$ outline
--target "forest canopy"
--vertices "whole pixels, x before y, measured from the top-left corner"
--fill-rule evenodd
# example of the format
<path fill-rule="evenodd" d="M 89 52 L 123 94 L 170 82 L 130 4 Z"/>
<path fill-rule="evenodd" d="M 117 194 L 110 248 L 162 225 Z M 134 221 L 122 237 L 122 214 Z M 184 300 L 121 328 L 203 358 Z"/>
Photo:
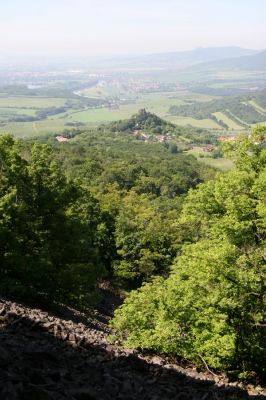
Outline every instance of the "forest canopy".
<path fill-rule="evenodd" d="M 106 126 L 82 132 L 65 145 L 15 141 L 11 135 L 0 135 L 0 294 L 8 296 L 47 298 L 81 307 L 95 304 L 99 295 L 98 286 L 102 279 L 108 279 L 129 293 L 124 303 L 116 312 L 112 324 L 117 339 L 127 346 L 177 355 L 217 370 L 233 371 L 240 376 L 251 374 L 265 375 L 266 355 L 265 259 L 266 219 L 266 203 L 265 194 L 266 170 L 265 127 L 256 127 L 250 137 L 243 137 L 227 146 L 235 161 L 236 169 L 226 174 L 220 173 L 198 161 L 193 156 L 178 152 L 171 152 L 164 143 L 145 143 L 124 132 L 113 131 L 113 124 L 109 130 Z"/>
<path fill-rule="evenodd" d="M 183 233 L 183 243 L 181 251 L 173 263 L 170 276 L 166 279 L 159 277 L 130 293 L 125 302 L 116 312 L 112 324 L 117 333 L 117 338 L 130 347 L 174 354 L 191 360 L 197 364 L 207 364 L 210 368 L 239 372 L 242 376 L 252 371 L 265 376 L 266 354 L 266 285 L 265 241 L 266 237 L 266 200 L 265 196 L 266 168 L 266 150 L 263 144 L 265 139 L 266 129 L 257 127 L 250 138 L 243 138 L 232 146 L 236 157 L 237 169 L 210 182 L 201 184 L 197 189 L 190 191 L 178 221 Z"/>
<path fill-rule="evenodd" d="M 169 153 L 167 147 L 156 143 L 146 144 L 133 138 L 129 135 L 113 133 L 105 127 L 82 133 L 65 146 L 43 144 L 36 141 L 16 141 L 9 135 L 0 135 L 0 202 L 1 206 L 0 221 L 0 289 L 2 293 L 26 296 L 44 295 L 52 299 L 84 305 L 94 302 L 98 282 L 105 277 L 114 277 L 123 286 L 138 286 L 153 275 L 166 273 L 176 254 L 177 248 L 176 221 L 187 190 L 213 175 L 213 171 L 196 161 L 195 157 Z"/>

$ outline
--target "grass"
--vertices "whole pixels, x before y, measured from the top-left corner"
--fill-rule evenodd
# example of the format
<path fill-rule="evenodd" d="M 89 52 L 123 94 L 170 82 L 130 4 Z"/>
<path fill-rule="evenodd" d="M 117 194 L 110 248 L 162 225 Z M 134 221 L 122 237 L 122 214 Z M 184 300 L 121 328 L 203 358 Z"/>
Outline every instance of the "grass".
<path fill-rule="evenodd" d="M 108 97 L 117 96 L 122 96 L 122 98 L 125 94 L 125 92 L 122 86 L 116 85 L 108 85 L 100 86 L 99 85 L 85 89 L 81 91 L 81 94 L 87 97 L 93 97 L 104 99 Z"/>
<path fill-rule="evenodd" d="M 214 121 L 210 119 L 202 119 L 200 120 L 189 117 L 185 117 L 171 116 L 170 115 L 166 117 L 167 120 L 174 123 L 178 125 L 187 126 L 191 125 L 190 126 L 202 128 L 215 129 L 221 130 L 222 128 Z"/>
<path fill-rule="evenodd" d="M 188 154 L 192 154 L 198 158 L 200 154 L 201 155 L 204 155 L 205 156 L 209 153 L 204 152 L 203 148 L 198 146 L 194 146 L 193 148 L 187 151 Z"/>
<path fill-rule="evenodd" d="M 191 93 L 185 90 L 173 92 L 161 92 L 145 94 L 131 93 L 126 93 L 122 84 L 114 83 L 101 86 L 96 86 L 82 90 L 82 93 L 87 96 L 102 98 L 109 98 L 116 95 L 120 98 L 124 98 L 133 102 L 129 104 L 122 104 L 116 109 L 103 108 L 74 111 L 69 110 L 65 113 L 47 118 L 46 120 L 33 122 L 7 123 L 8 117 L 17 114 L 34 115 L 36 109 L 40 109 L 53 106 L 57 107 L 65 104 L 66 99 L 60 98 L 16 96 L 6 96 L 0 97 L 0 123 L 3 122 L 0 132 L 7 131 L 11 132 L 16 136 L 32 136 L 59 132 L 65 128 L 65 123 L 70 122 L 80 122 L 89 126 L 101 123 L 106 123 L 117 120 L 130 118 L 134 114 L 138 112 L 140 108 L 145 108 L 149 111 L 156 114 L 161 117 L 180 125 L 191 125 L 197 127 L 216 129 L 220 127 L 213 121 L 205 119 L 201 121 L 191 118 L 177 118 L 169 115 L 168 111 L 171 105 L 180 105 L 198 101 L 209 101 L 214 97 L 199 94 Z M 134 96 L 136 101 L 131 101 Z"/>
<path fill-rule="evenodd" d="M 189 154 L 193 154 L 198 160 L 199 161 L 225 172 L 230 171 L 235 168 L 234 167 L 234 161 L 228 158 L 212 158 L 204 151 L 202 147 L 195 147 L 194 148 L 186 152 Z"/>
<path fill-rule="evenodd" d="M 243 130 L 243 127 L 242 127 L 223 113 L 221 112 L 217 112 L 213 113 L 217 118 L 218 120 L 222 120 L 224 123 L 228 125 L 229 129 L 236 130 Z"/>
<path fill-rule="evenodd" d="M 86 123 L 97 123 L 114 121 L 116 120 L 130 118 L 134 114 L 140 110 L 138 109 L 145 108 L 151 112 L 156 114 L 164 119 L 166 117 L 170 106 L 177 103 L 180 104 L 184 104 L 183 100 L 178 100 L 171 98 L 169 93 L 164 93 L 166 94 L 150 95 L 152 94 L 140 96 L 137 102 L 129 104 L 120 105 L 118 109 L 110 109 L 105 107 L 98 109 L 91 109 L 83 111 L 77 112 L 68 112 L 68 116 L 66 117 L 66 121 L 74 121 Z"/>
<path fill-rule="evenodd" d="M 69 113 L 51 117 L 41 121 L 20 123 L 8 123 L 4 126 L 0 127 L 0 133 L 9 132 L 20 137 L 33 136 L 59 132 L 67 128 L 64 124 L 67 122 L 81 122 L 88 126 L 111 122 L 116 120 L 129 118 L 141 108 L 141 103 L 133 104 L 121 106 L 119 109 L 109 109 L 105 108 L 97 109 L 92 109 L 84 111 L 72 113 L 72 114 Z M 208 127 L 217 129 L 217 124 L 211 120 L 195 120 L 191 118 L 180 118 L 165 115 L 165 111 L 163 105 L 158 104 L 151 107 L 147 107 L 147 110 L 154 112 L 169 121 L 171 121 L 180 125 L 190 125 L 198 127 Z"/>
<path fill-rule="evenodd" d="M 93 123 L 101 123 L 113 121 L 123 119 L 129 118 L 135 113 L 139 110 L 140 106 L 135 104 L 129 104 L 131 105 L 120 106 L 119 109 L 107 109 L 109 108 L 92 109 L 84 111 L 77 112 L 70 114 L 65 120 L 66 122 L 70 122 L 70 121 L 74 122 Z"/>
<path fill-rule="evenodd" d="M 208 102 L 215 99 L 219 99 L 219 96 L 216 96 L 204 94 L 190 92 L 188 93 L 186 92 L 185 91 L 183 100 L 187 102 Z"/>
<path fill-rule="evenodd" d="M 66 101 L 66 99 L 61 98 L 39 97 L 30 97 L 26 96 L 24 97 L 0 97 L 0 108 L 24 108 L 22 109 L 29 108 L 38 108 L 55 107 L 59 107 L 64 105 Z"/>
<path fill-rule="evenodd" d="M 183 100 L 175 97 L 175 93 L 167 93 L 163 94 L 159 93 L 161 94 L 149 94 L 141 96 L 141 97 L 138 102 L 139 105 L 154 113 L 159 115 L 160 116 L 164 116 L 168 114 L 168 109 L 169 111 L 170 106 L 177 105 L 183 105 L 187 103 Z"/>
<path fill-rule="evenodd" d="M 228 115 L 230 115 L 237 121 L 241 124 L 243 124 L 245 126 L 249 125 L 244 121 L 231 112 L 228 108 L 226 111 L 230 114 Z"/>
<path fill-rule="evenodd" d="M 248 103 L 252 106 L 259 112 L 263 114 L 266 114 L 266 110 L 259 105 L 253 100 L 250 100 Z"/>
<path fill-rule="evenodd" d="M 1 107 L 0 110 L 0 120 L 3 114 L 4 115 L 27 115 L 31 116 L 35 115 L 36 111 L 35 109 L 23 108 L 17 108 L 5 107 L 7 108 Z"/>
<path fill-rule="evenodd" d="M 231 159 L 223 158 L 217 158 L 215 159 L 210 157 L 210 155 L 204 151 L 202 147 L 194 147 L 194 148 L 186 152 L 189 154 L 193 154 L 198 160 L 199 161 L 216 168 L 222 171 L 226 172 L 234 169 L 234 163 Z"/>
<path fill-rule="evenodd" d="M 0 127 L 0 134 L 5 133 L 10 133 L 17 137 L 30 137 L 42 135 L 62 132 L 63 129 L 67 127 L 64 126 L 64 120 L 57 119 L 51 120 L 47 119 L 47 120 L 33 122 L 17 123 L 13 123 L 7 124 L 3 127 Z"/>
<path fill-rule="evenodd" d="M 16 136 L 33 136 L 52 133 L 57 133 L 66 128 L 65 123 L 70 122 L 80 122 L 88 126 L 96 125 L 102 123 L 106 123 L 117 120 L 130 118 L 134 114 L 138 112 L 140 108 L 145 108 L 149 111 L 165 119 L 178 125 L 210 129 L 222 131 L 223 129 L 214 121 L 208 118 L 199 120 L 191 117 L 173 116 L 169 114 L 169 108 L 173 105 L 179 105 L 190 104 L 194 102 L 207 102 L 217 97 L 203 94 L 193 93 L 186 90 L 178 90 L 174 92 L 158 92 L 145 94 L 141 93 L 126 93 L 123 84 L 115 83 L 84 89 L 82 93 L 87 96 L 104 98 L 116 95 L 120 98 L 124 98 L 132 102 L 129 104 L 121 104 L 118 109 L 104 108 L 72 110 L 53 116 L 41 121 L 32 122 L 8 123 L 6 122 L 10 116 L 24 114 L 29 115 L 34 115 L 37 109 L 55 106 L 56 107 L 63 106 L 67 100 L 63 98 L 39 97 L 32 96 L 30 97 L 22 96 L 0 97 L 0 123 L 2 122 L 0 129 L 0 133 L 6 131 L 12 132 Z M 218 112 L 213 114 L 223 121 L 233 130 L 243 130 L 243 128 L 235 121 L 221 112 Z M 132 101 L 132 97 L 135 97 L 135 102 Z"/>
<path fill-rule="evenodd" d="M 262 76 L 264 75 L 263 71 L 252 71 L 229 70 L 225 71 L 214 71 L 213 75 L 217 78 L 221 79 L 222 80 L 232 81 L 233 80 L 237 82 L 238 81 L 241 79 L 241 80 L 254 79 L 254 78 L 257 79 L 261 74 Z"/>
<path fill-rule="evenodd" d="M 199 158 L 198 161 L 200 161 L 206 164 L 216 168 L 222 171 L 227 172 L 232 170 L 235 168 L 234 163 L 235 162 L 230 159 L 224 158 L 219 158 L 215 159 L 211 158 Z"/>

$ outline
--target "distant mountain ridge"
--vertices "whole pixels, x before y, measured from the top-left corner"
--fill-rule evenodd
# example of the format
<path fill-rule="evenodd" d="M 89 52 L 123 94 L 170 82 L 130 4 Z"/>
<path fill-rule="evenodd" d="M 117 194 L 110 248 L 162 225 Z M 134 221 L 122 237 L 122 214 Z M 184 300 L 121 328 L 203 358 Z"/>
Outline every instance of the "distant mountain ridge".
<path fill-rule="evenodd" d="M 215 60 L 195 65 L 190 67 L 190 70 L 200 71 L 217 70 L 228 70 L 251 71 L 266 71 L 266 50 L 261 51 L 261 52 L 245 56 L 235 57 L 219 60 Z"/>
<path fill-rule="evenodd" d="M 261 52 L 262 50 L 247 49 L 236 46 L 227 46 L 223 47 L 202 47 L 191 50 L 156 53 L 139 55 L 115 56 L 75 57 L 75 61 L 70 57 L 44 57 L 22 56 L 17 57 L 5 55 L 0 56 L 0 66 L 4 67 L 8 66 L 10 69 L 10 64 L 20 64 L 26 66 L 30 63 L 35 67 L 39 65 L 46 66 L 52 66 L 57 67 L 68 66 L 77 67 L 77 65 L 84 67 L 99 68 L 97 67 L 106 68 L 145 69 L 180 69 L 203 63 L 215 62 L 221 60 L 233 59 L 233 58 L 253 56 Z"/>
<path fill-rule="evenodd" d="M 153 54 L 142 57 L 145 59 L 155 62 L 167 63 L 171 62 L 175 63 L 180 62 L 195 63 L 199 63 L 212 61 L 221 60 L 229 58 L 238 57 L 256 54 L 257 52 L 256 50 L 246 49 L 241 48 L 232 46 L 233 47 L 223 47 L 201 48 L 197 48 L 193 50 L 187 51 L 180 51 L 174 52 Z"/>
<path fill-rule="evenodd" d="M 238 57 L 251 56 L 260 52 L 258 50 L 246 49 L 235 46 L 231 46 L 228 47 L 197 48 L 193 50 L 150 54 L 109 59 L 105 59 L 105 64 L 110 66 L 115 65 L 119 67 L 141 68 L 163 68 L 167 69 L 176 68 L 182 68 L 201 63 L 211 62 Z"/>

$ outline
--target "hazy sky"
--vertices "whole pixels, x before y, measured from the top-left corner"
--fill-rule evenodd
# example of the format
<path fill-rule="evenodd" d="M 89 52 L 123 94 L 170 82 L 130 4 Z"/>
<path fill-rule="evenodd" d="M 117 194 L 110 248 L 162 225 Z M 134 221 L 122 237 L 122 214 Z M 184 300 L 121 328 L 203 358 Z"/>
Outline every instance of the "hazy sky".
<path fill-rule="evenodd" d="M 266 48 L 266 0 L 88 0 L 0 0 L 0 53 L 10 54 L 63 55 L 91 55 L 143 53 L 148 53 L 191 49 L 197 47 L 236 45 L 244 47 L 261 49 Z"/>

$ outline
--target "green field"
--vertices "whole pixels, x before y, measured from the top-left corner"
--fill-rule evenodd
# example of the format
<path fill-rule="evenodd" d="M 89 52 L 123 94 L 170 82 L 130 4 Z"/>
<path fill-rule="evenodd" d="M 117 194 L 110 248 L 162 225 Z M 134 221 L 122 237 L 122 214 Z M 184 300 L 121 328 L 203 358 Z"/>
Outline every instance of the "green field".
<path fill-rule="evenodd" d="M 139 110 L 139 105 L 131 104 L 133 105 L 129 105 L 121 106 L 117 109 L 111 109 L 106 108 L 92 109 L 84 111 L 76 112 L 72 113 L 68 113 L 68 117 L 64 118 L 66 122 L 72 122 L 95 123 L 99 123 L 112 121 L 129 118 L 131 116 Z"/>
<path fill-rule="evenodd" d="M 234 163 L 231 159 L 221 158 L 213 159 L 215 158 L 199 158 L 198 160 L 206 164 L 221 170 L 222 171 L 226 172 L 231 170 L 234 169 Z"/>
<path fill-rule="evenodd" d="M 0 123 L 2 122 L 0 132 L 9 131 L 15 135 L 23 136 L 58 132 L 65 128 L 65 123 L 74 122 L 82 123 L 89 126 L 129 118 L 143 108 L 171 122 L 181 125 L 189 125 L 195 127 L 213 129 L 220 129 L 219 125 L 210 119 L 199 120 L 194 118 L 189 118 L 177 117 L 169 115 L 169 108 L 173 105 L 181 106 L 195 102 L 208 102 L 216 97 L 203 94 L 192 93 L 184 89 L 173 91 L 142 93 L 135 91 L 132 82 L 127 86 L 124 82 L 119 82 L 119 80 L 112 80 L 81 90 L 80 93 L 86 97 L 97 98 L 110 101 L 110 103 L 115 103 L 113 107 L 92 108 L 84 109 L 84 103 L 81 102 L 80 109 L 70 108 L 64 113 L 49 117 L 41 121 L 32 122 L 8 123 L 8 118 L 18 114 L 30 115 L 34 115 L 35 111 L 43 108 L 64 106 L 67 99 L 47 97 L 6 96 L 0 97 Z M 76 102 L 75 98 L 71 100 Z"/>
<path fill-rule="evenodd" d="M 117 109 L 106 109 L 108 108 L 93 109 L 72 113 L 70 112 L 51 117 L 41 121 L 17 123 L 8 123 L 4 126 L 0 126 L 0 132 L 10 132 L 16 136 L 33 136 L 51 133 L 59 132 L 67 127 L 64 124 L 68 122 L 80 122 L 86 125 L 96 125 L 100 123 L 105 123 L 128 118 L 139 111 L 138 110 L 145 105 L 139 104 L 133 104 L 121 106 Z M 178 125 L 189 126 L 213 129 L 222 129 L 215 122 L 209 119 L 203 120 L 198 120 L 187 117 L 176 117 L 165 114 L 167 113 L 163 106 L 156 105 L 158 106 L 146 107 L 147 110 L 156 114 L 166 119 L 167 121 L 172 122 Z"/>
<path fill-rule="evenodd" d="M 16 108 L 6 107 L 8 108 L 1 107 L 0 110 L 0 118 L 2 118 L 2 115 L 15 115 L 13 114 L 22 115 L 28 115 L 30 116 L 35 115 L 36 111 L 35 109 L 23 108 Z"/>
<path fill-rule="evenodd" d="M 254 107 L 257 111 L 263 114 L 266 114 L 266 110 L 259 105 L 253 100 L 250 100 L 248 103 Z"/>
<path fill-rule="evenodd" d="M 180 117 L 171 115 L 170 117 L 170 115 L 166 117 L 167 120 L 174 123 L 178 125 L 187 126 L 191 125 L 190 126 L 202 128 L 212 129 L 216 129 L 221 130 L 221 126 L 220 126 L 214 121 L 210 119 L 200 119 L 202 120 L 192 118 L 190 117 Z"/>
<path fill-rule="evenodd" d="M 197 146 L 192 149 L 186 152 L 189 154 L 193 154 L 198 160 L 199 161 L 225 172 L 234 169 L 234 163 L 231 159 L 223 158 L 212 158 L 209 154 L 204 151 L 202 147 L 197 147 Z"/>
<path fill-rule="evenodd" d="M 188 92 L 185 92 L 183 95 L 183 100 L 186 102 L 208 102 L 212 100 L 220 98 L 217 96 L 209 95 L 205 94 Z"/>
<path fill-rule="evenodd" d="M 15 108 L 36 108 L 41 109 L 39 108 L 54 107 L 59 107 L 65 105 L 66 99 L 61 98 L 39 97 L 28 97 L 24 96 L 20 97 L 16 97 L 0 97 L 0 108 L 10 108 L 8 107 Z"/>
<path fill-rule="evenodd" d="M 34 122 L 14 123 L 10 123 L 0 127 L 0 133 L 10 133 L 17 137 L 30 137 L 48 134 L 58 133 L 65 129 L 64 120 L 57 119 L 51 120 L 47 119 L 47 120 L 38 121 Z"/>
<path fill-rule="evenodd" d="M 106 107 L 95 109 L 89 109 L 84 111 L 76 112 L 68 112 L 68 116 L 66 117 L 66 121 L 74 121 L 86 123 L 97 123 L 106 122 L 129 118 L 134 114 L 140 110 L 138 109 L 145 108 L 151 112 L 156 114 L 161 117 L 166 118 L 167 116 L 169 107 L 174 103 L 185 104 L 182 100 L 177 100 L 172 98 L 168 92 L 164 94 L 154 94 L 142 95 L 137 101 L 130 104 L 121 105 L 117 108 L 106 108 Z"/>
<path fill-rule="evenodd" d="M 117 79 L 109 82 L 91 87 L 81 90 L 82 94 L 87 97 L 95 97 L 100 99 L 109 101 L 112 107 L 92 108 L 85 109 L 86 105 L 86 101 L 78 98 L 70 93 L 71 102 L 69 107 L 66 112 L 48 117 L 42 121 L 9 123 L 12 117 L 23 115 L 34 116 L 37 110 L 52 107 L 60 107 L 65 105 L 68 98 L 59 98 L 35 96 L 10 96 L 0 95 L 0 132 L 7 131 L 11 132 L 17 136 L 32 136 L 59 132 L 66 128 L 66 123 L 75 122 L 84 124 L 84 126 L 88 126 L 111 122 L 117 120 L 129 118 L 143 108 L 170 122 L 183 126 L 191 126 L 197 128 L 202 128 L 223 131 L 224 129 L 216 122 L 210 118 L 208 113 L 199 117 L 195 118 L 195 114 L 184 116 L 181 114 L 171 115 L 168 109 L 172 106 L 185 106 L 189 107 L 195 105 L 208 107 L 207 103 L 213 100 L 220 99 L 220 97 L 209 95 L 191 92 L 181 87 L 174 88 L 174 91 L 158 91 L 151 93 L 141 93 L 133 90 L 131 84 L 127 85 Z M 232 114 L 232 118 L 218 109 L 213 115 L 226 124 L 230 130 L 241 130 L 246 129 L 241 126 L 241 120 Z M 251 99 L 248 103 L 261 115 L 265 113 L 265 110 Z M 229 75 L 225 76 L 229 81 Z"/>
<path fill-rule="evenodd" d="M 168 114 L 169 107 L 175 104 L 182 105 L 187 103 L 181 98 L 176 98 L 173 93 L 167 93 L 163 94 L 159 93 L 161 94 L 152 94 L 142 95 L 140 99 L 138 101 L 140 108 L 145 108 L 149 110 L 149 111 L 159 115 L 162 117 Z"/>
<path fill-rule="evenodd" d="M 80 92 L 83 96 L 87 97 L 106 98 L 116 96 L 124 96 L 126 93 L 122 86 L 120 85 L 116 85 L 112 84 L 114 85 L 105 85 L 101 86 L 99 85 L 85 89 Z"/>
<path fill-rule="evenodd" d="M 243 127 L 242 127 L 223 113 L 221 112 L 217 112 L 213 113 L 217 118 L 218 120 L 222 120 L 229 128 L 229 129 L 236 130 L 243 130 Z"/>

